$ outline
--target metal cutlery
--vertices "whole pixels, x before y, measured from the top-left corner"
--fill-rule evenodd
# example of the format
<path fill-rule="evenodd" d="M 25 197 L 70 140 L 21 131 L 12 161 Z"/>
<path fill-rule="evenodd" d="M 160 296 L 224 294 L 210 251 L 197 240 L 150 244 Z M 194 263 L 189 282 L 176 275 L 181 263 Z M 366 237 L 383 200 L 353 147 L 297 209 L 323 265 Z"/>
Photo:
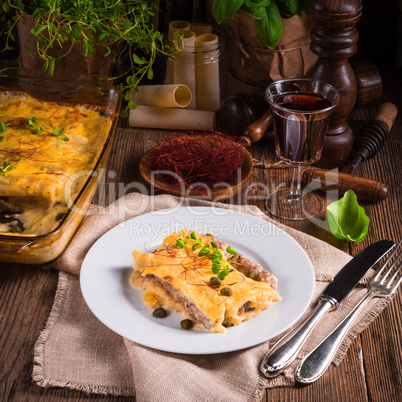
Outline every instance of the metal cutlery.
<path fill-rule="evenodd" d="M 276 344 L 270 350 L 263 359 L 261 365 L 261 370 L 264 375 L 269 378 L 277 376 L 287 367 L 293 362 L 305 341 L 311 332 L 325 313 L 331 309 L 334 309 L 349 293 L 353 289 L 368 270 L 377 263 L 377 261 L 395 245 L 394 241 L 385 240 L 374 243 L 367 247 L 350 261 L 346 264 L 324 291 L 317 306 L 309 316 L 287 334 Z"/>
<path fill-rule="evenodd" d="M 305 384 L 311 383 L 317 380 L 326 370 L 330 364 L 336 352 L 354 321 L 368 301 L 374 297 L 389 297 L 395 292 L 402 281 L 402 275 L 401 273 L 402 263 L 393 271 L 395 265 L 402 255 L 401 248 L 401 241 L 377 273 L 373 276 L 368 285 L 368 292 L 348 315 L 328 337 L 322 342 L 301 361 L 296 370 L 295 377 L 298 382 Z M 385 274 L 384 271 L 390 263 L 390 265 Z M 399 254 L 392 260 L 395 255 L 399 250 Z"/>

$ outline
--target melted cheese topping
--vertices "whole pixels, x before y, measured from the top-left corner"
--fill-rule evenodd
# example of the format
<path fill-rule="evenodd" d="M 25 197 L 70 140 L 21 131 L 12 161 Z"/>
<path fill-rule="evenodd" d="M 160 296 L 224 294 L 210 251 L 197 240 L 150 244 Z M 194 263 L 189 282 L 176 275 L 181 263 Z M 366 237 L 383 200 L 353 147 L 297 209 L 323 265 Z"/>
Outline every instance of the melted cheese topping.
<path fill-rule="evenodd" d="M 98 158 L 109 132 L 111 125 L 111 117 L 103 117 L 96 111 L 84 105 L 59 105 L 53 102 L 46 102 L 27 96 L 15 96 L 0 92 L 0 121 L 6 124 L 6 131 L 1 133 L 0 148 L 0 167 L 9 164 L 16 167 L 0 175 L 0 197 L 15 206 L 19 213 L 18 218 L 23 224 L 24 228 L 23 234 L 42 234 L 50 231 L 58 225 L 56 218 L 68 211 L 68 203 L 72 201 L 82 187 Z M 41 132 L 34 133 L 26 121 L 34 116 L 38 118 L 34 128 L 41 127 Z M 63 141 L 53 133 L 55 128 L 63 129 L 62 135 L 67 137 L 69 141 Z"/>
<path fill-rule="evenodd" d="M 202 256 L 197 255 L 201 248 L 210 245 L 210 238 L 200 233 L 195 232 L 197 240 L 192 240 L 187 236 L 191 233 L 187 228 L 180 232 L 172 234 L 165 239 L 160 247 L 152 253 L 144 253 L 134 250 L 133 255 L 135 262 L 130 282 L 133 287 L 144 290 L 142 298 L 149 308 L 165 306 L 181 312 L 184 319 L 189 318 L 195 323 L 194 330 L 217 332 L 226 332 L 225 327 L 239 324 L 255 316 L 271 305 L 272 301 L 279 301 L 281 296 L 266 282 L 258 282 L 248 278 L 234 268 L 223 254 L 222 258 L 230 272 L 221 282 L 221 286 L 210 286 L 210 278 L 217 275 L 212 270 L 212 263 L 208 255 Z M 233 291 L 231 296 L 225 296 L 220 293 L 221 288 L 229 288 Z M 176 246 L 176 240 L 185 238 L 185 244 L 183 248 Z M 202 245 L 194 246 L 201 239 Z"/>

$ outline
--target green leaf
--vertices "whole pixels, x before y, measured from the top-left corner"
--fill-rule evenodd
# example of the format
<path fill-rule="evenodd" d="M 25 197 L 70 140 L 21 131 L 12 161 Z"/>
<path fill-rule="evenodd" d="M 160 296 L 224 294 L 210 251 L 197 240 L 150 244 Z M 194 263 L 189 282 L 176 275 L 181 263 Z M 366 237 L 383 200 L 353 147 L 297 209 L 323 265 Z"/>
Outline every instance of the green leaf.
<path fill-rule="evenodd" d="M 280 1 L 276 3 L 281 14 L 285 17 L 290 17 L 304 10 L 305 7 L 302 1 L 298 0 L 288 0 L 284 1 Z"/>
<path fill-rule="evenodd" d="M 31 33 L 35 36 L 36 36 L 48 27 L 46 26 L 48 25 L 38 24 L 36 27 L 31 30 Z"/>
<path fill-rule="evenodd" d="M 133 53 L 132 55 L 133 61 L 137 64 L 141 65 L 146 63 L 147 62 L 145 58 L 144 57 L 140 58 L 140 57 Z"/>
<path fill-rule="evenodd" d="M 22 11 L 24 11 L 25 6 L 24 5 L 23 1 L 22 0 L 18 0 L 17 3 L 17 8 Z"/>
<path fill-rule="evenodd" d="M 237 250 L 236 252 L 231 246 L 228 246 L 226 250 L 229 254 L 233 255 L 237 254 Z"/>
<path fill-rule="evenodd" d="M 208 254 L 210 250 L 209 251 L 209 247 L 205 247 L 203 248 L 199 251 L 198 255 L 201 256 Z"/>
<path fill-rule="evenodd" d="M 29 47 L 26 48 L 26 49 L 29 55 L 29 56 L 33 58 L 34 57 Z"/>
<path fill-rule="evenodd" d="M 310 0 L 302 0 L 303 6 L 304 9 L 307 15 L 309 15 L 309 8 Z"/>
<path fill-rule="evenodd" d="M 255 27 L 256 33 L 259 39 L 267 46 L 271 49 L 274 49 L 277 45 L 281 37 L 283 30 L 283 25 L 281 17 L 278 9 L 275 3 L 271 3 L 270 6 L 266 7 L 266 16 L 259 20 L 255 20 Z"/>
<path fill-rule="evenodd" d="M 250 15 L 255 19 L 259 19 L 257 20 L 264 18 L 266 15 L 266 7 L 254 7 L 250 8 L 246 6 L 243 5 L 241 9 Z"/>
<path fill-rule="evenodd" d="M 216 274 L 220 272 L 221 272 L 222 267 L 220 263 L 213 263 L 211 269 L 214 274 Z"/>
<path fill-rule="evenodd" d="M 234 14 L 238 11 L 243 4 L 245 0 L 213 0 L 212 11 L 214 17 L 218 24 L 220 24 L 227 18 L 233 18 Z"/>
<path fill-rule="evenodd" d="M 80 40 L 82 32 L 82 29 L 80 25 L 78 24 L 74 24 L 72 27 L 72 36 L 76 41 Z"/>
<path fill-rule="evenodd" d="M 2 121 L 0 121 L 0 132 L 2 133 L 6 131 L 6 124 Z"/>
<path fill-rule="evenodd" d="M 52 76 L 53 76 L 54 72 L 55 64 L 55 58 L 51 58 L 49 65 L 49 75 Z"/>
<path fill-rule="evenodd" d="M 7 13 L 9 11 L 10 11 L 11 8 L 7 1 L 5 1 L 2 3 L 2 7 L 3 11 Z"/>
<path fill-rule="evenodd" d="M 192 240 L 197 240 L 196 234 L 194 231 L 190 233 L 189 238 Z"/>
<path fill-rule="evenodd" d="M 229 269 L 226 264 L 225 265 L 224 269 L 217 273 L 217 277 L 221 280 L 225 279 L 225 277 L 231 272 L 235 270 L 233 269 Z"/>
<path fill-rule="evenodd" d="M 245 0 L 242 8 L 242 10 L 244 6 L 246 6 L 250 8 L 265 7 L 269 6 L 271 2 L 271 0 Z"/>
<path fill-rule="evenodd" d="M 84 57 L 87 57 L 89 52 L 89 44 L 87 40 L 85 38 L 82 43 L 83 53 L 84 51 Z"/>
<path fill-rule="evenodd" d="M 364 209 L 358 204 L 356 195 L 352 190 L 348 190 L 341 199 L 330 204 L 327 208 L 327 216 L 330 229 L 334 236 L 340 239 L 345 239 L 350 242 L 360 242 L 366 237 L 370 220 L 368 216 L 365 213 Z"/>
<path fill-rule="evenodd" d="M 131 109 L 135 109 L 137 107 L 137 103 L 133 101 L 131 101 L 128 103 L 128 107 Z"/>
<path fill-rule="evenodd" d="M 180 247 L 178 248 L 183 248 L 185 245 L 184 241 L 180 239 L 177 239 L 176 244 L 176 246 Z"/>
<path fill-rule="evenodd" d="M 153 70 L 150 66 L 147 73 L 147 78 L 150 80 L 154 79 L 153 78 Z"/>

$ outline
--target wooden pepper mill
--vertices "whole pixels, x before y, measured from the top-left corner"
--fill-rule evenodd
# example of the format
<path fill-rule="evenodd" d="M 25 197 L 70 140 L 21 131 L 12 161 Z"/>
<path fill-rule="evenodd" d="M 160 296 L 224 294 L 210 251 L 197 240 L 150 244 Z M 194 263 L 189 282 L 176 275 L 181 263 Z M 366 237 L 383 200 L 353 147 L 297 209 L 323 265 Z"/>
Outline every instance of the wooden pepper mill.
<path fill-rule="evenodd" d="M 355 25 L 362 15 L 362 5 L 361 0 L 310 0 L 310 15 L 315 24 L 311 34 L 311 50 L 320 57 L 309 74 L 310 77 L 330 83 L 340 92 L 340 100 L 332 115 L 329 128 L 325 140 L 321 159 L 316 165 L 325 168 L 333 168 L 343 165 L 351 154 L 353 145 L 353 133 L 346 120 L 356 101 L 357 86 L 354 72 L 349 62 L 348 58 L 355 54 L 357 49 L 358 34 Z"/>

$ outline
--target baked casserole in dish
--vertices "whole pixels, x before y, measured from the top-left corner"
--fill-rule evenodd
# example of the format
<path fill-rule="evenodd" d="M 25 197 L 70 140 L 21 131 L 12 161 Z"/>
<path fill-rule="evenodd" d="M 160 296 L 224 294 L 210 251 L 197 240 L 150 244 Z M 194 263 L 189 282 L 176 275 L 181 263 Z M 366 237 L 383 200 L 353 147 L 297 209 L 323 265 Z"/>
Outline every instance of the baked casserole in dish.
<path fill-rule="evenodd" d="M 121 93 L 114 87 L 89 77 L 73 81 L 44 76 L 40 71 L 17 69 L 3 69 L 0 74 L 0 261 L 36 264 L 49 262 L 57 258 L 64 250 L 84 216 L 92 200 L 110 149 L 121 105 Z"/>

